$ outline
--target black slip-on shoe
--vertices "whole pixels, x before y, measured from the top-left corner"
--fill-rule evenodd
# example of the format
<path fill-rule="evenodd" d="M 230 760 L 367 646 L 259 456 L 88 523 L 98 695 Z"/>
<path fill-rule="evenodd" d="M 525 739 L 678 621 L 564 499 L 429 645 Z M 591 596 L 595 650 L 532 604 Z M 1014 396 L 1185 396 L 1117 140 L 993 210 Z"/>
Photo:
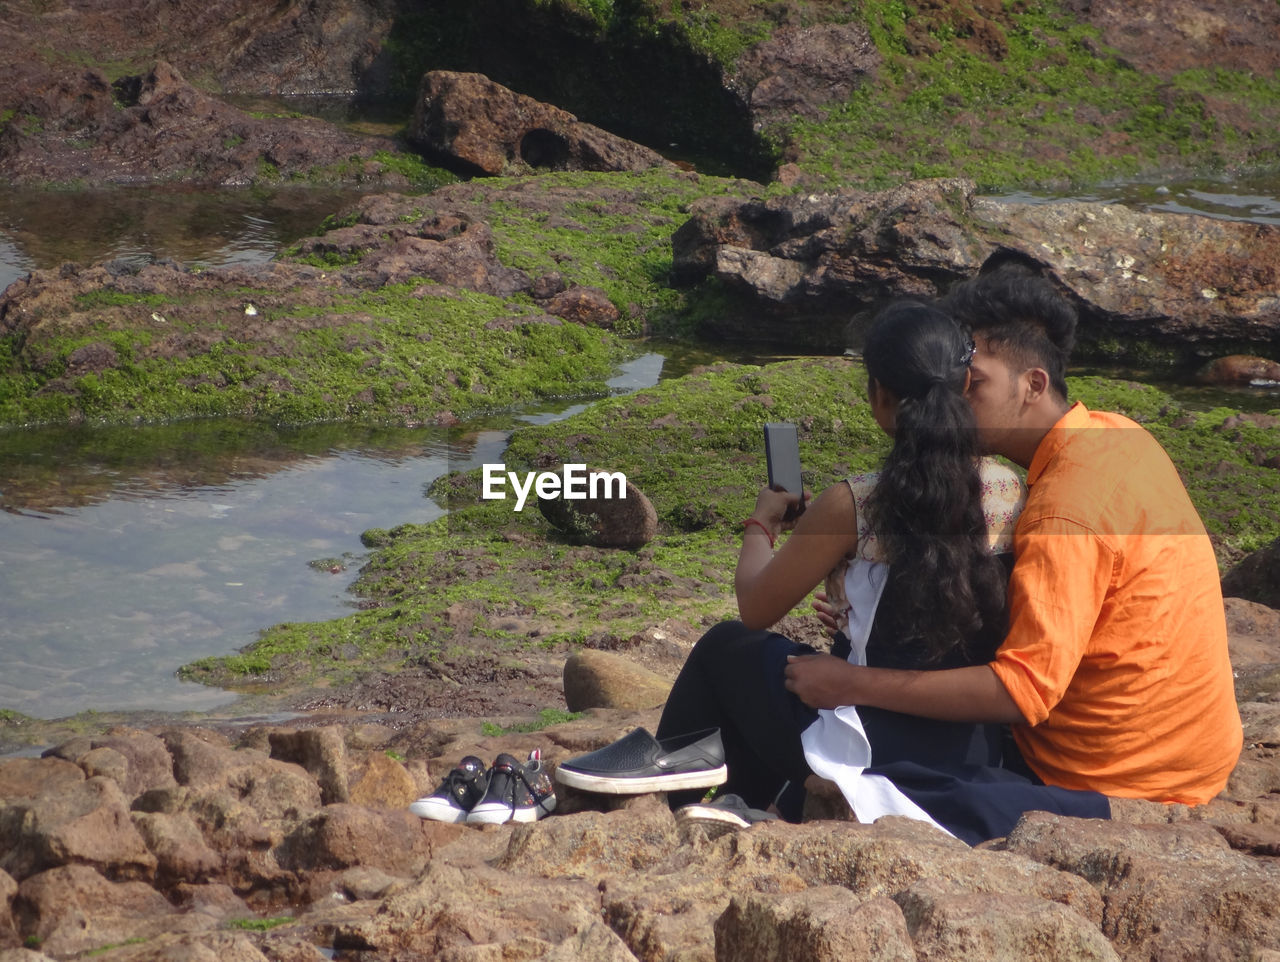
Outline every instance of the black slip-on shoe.
<path fill-rule="evenodd" d="M 607 794 L 640 794 L 649 792 L 712 787 L 724 783 L 728 777 L 719 729 L 709 729 L 658 741 L 645 728 L 639 728 L 606 747 L 561 763 L 556 771 L 556 779 L 566 785 L 588 791 Z"/>

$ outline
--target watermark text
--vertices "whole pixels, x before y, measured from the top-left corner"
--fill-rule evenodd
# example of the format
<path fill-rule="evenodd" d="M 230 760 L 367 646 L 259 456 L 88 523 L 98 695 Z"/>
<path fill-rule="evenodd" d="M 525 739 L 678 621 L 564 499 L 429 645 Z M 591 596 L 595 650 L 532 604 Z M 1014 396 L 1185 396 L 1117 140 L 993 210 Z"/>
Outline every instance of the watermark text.
<path fill-rule="evenodd" d="M 525 472 L 522 478 L 517 472 L 507 471 L 505 464 L 485 463 L 483 469 L 482 498 L 486 500 L 504 500 L 507 496 L 506 487 L 509 483 L 516 496 L 515 512 L 522 511 L 531 492 L 541 499 L 563 498 L 568 500 L 603 499 L 626 499 L 627 478 L 622 472 L 587 471 L 585 464 L 563 464 L 560 472 Z"/>

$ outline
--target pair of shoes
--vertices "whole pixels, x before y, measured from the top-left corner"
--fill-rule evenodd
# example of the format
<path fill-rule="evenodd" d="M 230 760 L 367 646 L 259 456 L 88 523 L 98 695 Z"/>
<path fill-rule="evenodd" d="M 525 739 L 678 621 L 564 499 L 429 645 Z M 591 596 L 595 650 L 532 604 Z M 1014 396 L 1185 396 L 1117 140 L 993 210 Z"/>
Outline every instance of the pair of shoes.
<path fill-rule="evenodd" d="M 556 779 L 566 785 L 588 791 L 607 794 L 639 794 L 648 792 L 713 787 L 727 781 L 727 770 L 719 729 L 709 729 L 658 741 L 645 728 L 639 728 L 608 746 L 559 764 Z"/>
<path fill-rule="evenodd" d="M 680 807 L 675 813 L 678 822 L 716 822 L 744 828 L 761 821 L 778 820 L 779 816 L 767 811 L 749 807 L 741 797 L 732 793 L 717 796 L 710 802 Z"/>
<path fill-rule="evenodd" d="M 417 800 L 409 806 L 411 812 L 425 819 L 457 823 L 503 824 L 509 821 L 532 822 L 554 811 L 556 800 L 553 784 L 542 763 L 540 750 L 534 749 L 523 764 L 507 753 L 500 753 L 488 770 L 477 756 L 467 756 L 444 778 L 435 792 Z"/>

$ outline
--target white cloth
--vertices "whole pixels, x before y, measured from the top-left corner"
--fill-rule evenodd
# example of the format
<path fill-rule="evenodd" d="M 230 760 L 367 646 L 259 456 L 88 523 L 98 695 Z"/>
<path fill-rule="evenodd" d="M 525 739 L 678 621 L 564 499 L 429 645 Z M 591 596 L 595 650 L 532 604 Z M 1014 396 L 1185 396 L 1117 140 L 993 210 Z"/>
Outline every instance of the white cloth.
<path fill-rule="evenodd" d="M 837 784 L 859 822 L 870 823 L 885 815 L 902 815 L 931 823 L 943 831 L 947 831 L 884 777 L 864 772 L 871 762 L 871 747 L 856 708 L 851 705 L 833 709 L 820 709 L 817 718 L 801 735 L 806 760 L 814 773 Z M 887 579 L 888 565 L 856 557 L 844 572 L 844 594 L 849 602 L 847 635 L 851 644 L 850 663 L 866 665 L 866 648 L 875 611 Z"/>

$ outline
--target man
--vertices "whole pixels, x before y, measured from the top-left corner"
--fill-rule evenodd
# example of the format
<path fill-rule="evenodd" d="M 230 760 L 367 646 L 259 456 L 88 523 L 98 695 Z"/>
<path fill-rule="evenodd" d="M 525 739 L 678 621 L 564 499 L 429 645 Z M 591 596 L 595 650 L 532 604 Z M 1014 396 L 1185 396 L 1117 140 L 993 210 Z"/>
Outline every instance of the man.
<path fill-rule="evenodd" d="M 787 688 L 813 708 L 864 705 L 932 718 L 1012 723 L 1015 741 L 1029 769 L 1048 785 L 1165 802 L 1204 803 L 1222 790 L 1238 758 L 1243 736 L 1234 696 L 1218 570 L 1209 539 L 1168 456 L 1144 429 L 1120 415 L 1093 412 L 1067 401 L 1064 370 L 1074 336 L 1075 314 L 1042 277 L 1019 264 L 1008 264 L 957 286 L 941 305 L 975 333 L 969 395 L 984 448 L 1026 467 L 1029 495 L 1014 536 L 1015 564 L 1009 587 L 1010 629 L 991 664 L 942 671 L 910 672 L 853 666 L 828 656 L 795 657 L 786 668 Z"/>

